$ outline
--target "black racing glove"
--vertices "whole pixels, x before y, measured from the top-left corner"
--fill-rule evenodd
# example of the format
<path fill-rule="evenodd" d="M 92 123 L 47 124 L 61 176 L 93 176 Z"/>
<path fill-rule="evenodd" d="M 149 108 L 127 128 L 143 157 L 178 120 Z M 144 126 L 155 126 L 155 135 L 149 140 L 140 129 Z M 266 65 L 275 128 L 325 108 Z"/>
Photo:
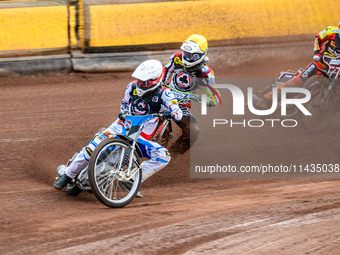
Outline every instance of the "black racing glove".
<path fill-rule="evenodd" d="M 173 117 L 173 116 L 172 112 L 168 111 L 164 111 L 166 112 L 162 112 L 164 113 L 162 114 L 164 118 L 168 119 L 172 119 Z"/>
<path fill-rule="evenodd" d="M 118 115 L 118 117 L 120 120 L 125 121 L 126 120 L 125 113 L 120 112 Z"/>

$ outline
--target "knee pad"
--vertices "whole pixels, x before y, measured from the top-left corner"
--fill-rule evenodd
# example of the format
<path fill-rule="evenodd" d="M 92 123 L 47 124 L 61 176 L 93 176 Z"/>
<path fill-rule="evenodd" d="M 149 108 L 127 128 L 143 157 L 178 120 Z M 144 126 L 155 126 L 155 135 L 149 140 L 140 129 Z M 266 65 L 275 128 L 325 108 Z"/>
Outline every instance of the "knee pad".
<path fill-rule="evenodd" d="M 171 159 L 171 155 L 168 150 L 163 147 L 159 149 L 157 149 L 157 153 L 155 153 L 156 161 L 162 162 L 167 164 L 169 163 Z"/>
<path fill-rule="evenodd" d="M 91 147 L 85 146 L 87 147 L 83 147 L 80 153 L 82 154 L 86 161 L 89 161 L 91 156 L 94 149 L 91 148 Z"/>
<path fill-rule="evenodd" d="M 82 150 L 83 153 L 86 160 L 89 160 L 93 152 L 100 142 L 101 142 L 107 138 L 113 137 L 113 135 L 109 132 L 106 129 L 103 133 L 95 135 L 85 146 Z"/>
<path fill-rule="evenodd" d="M 307 80 L 311 76 L 316 74 L 318 70 L 318 66 L 314 63 L 313 63 L 309 65 L 297 76 L 294 78 L 300 78 L 303 82 Z"/>

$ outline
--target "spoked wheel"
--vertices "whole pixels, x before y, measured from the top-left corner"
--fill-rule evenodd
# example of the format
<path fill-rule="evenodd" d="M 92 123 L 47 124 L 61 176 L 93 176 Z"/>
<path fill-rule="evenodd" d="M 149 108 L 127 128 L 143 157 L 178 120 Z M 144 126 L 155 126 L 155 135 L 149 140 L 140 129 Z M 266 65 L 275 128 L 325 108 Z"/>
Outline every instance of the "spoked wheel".
<path fill-rule="evenodd" d="M 313 76 L 306 81 L 303 87 L 307 89 L 311 92 L 311 98 L 309 102 L 304 105 L 308 111 L 313 115 L 311 116 L 304 116 L 300 115 L 300 123 L 307 129 L 311 131 L 321 131 L 328 127 L 335 112 L 335 105 L 336 95 L 334 89 L 329 87 L 329 81 L 322 76 L 315 75 L 317 76 Z"/>
<path fill-rule="evenodd" d="M 132 201 L 138 192 L 142 176 L 138 154 L 136 152 L 133 156 L 133 165 L 130 178 L 127 175 L 127 169 L 129 164 L 131 144 L 121 139 L 115 138 L 111 138 L 105 140 L 99 144 L 92 154 L 89 164 L 88 173 L 90 185 L 93 192 L 99 201 L 108 207 L 117 208 L 124 207 Z"/>

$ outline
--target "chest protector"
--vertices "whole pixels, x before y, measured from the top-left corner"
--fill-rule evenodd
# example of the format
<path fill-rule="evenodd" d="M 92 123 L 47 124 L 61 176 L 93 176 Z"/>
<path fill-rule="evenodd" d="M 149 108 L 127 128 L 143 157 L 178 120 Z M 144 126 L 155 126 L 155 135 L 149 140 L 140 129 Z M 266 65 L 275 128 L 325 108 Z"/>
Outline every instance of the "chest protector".
<path fill-rule="evenodd" d="M 156 89 L 156 91 L 146 97 L 142 98 L 138 98 L 136 91 L 136 84 L 133 84 L 132 87 L 130 94 L 130 109 L 131 113 L 135 113 L 139 115 L 145 115 L 150 114 L 159 113 L 162 105 L 163 104 L 162 95 L 162 89 Z"/>
<path fill-rule="evenodd" d="M 196 91 L 199 83 L 198 82 L 194 74 L 189 74 L 191 73 L 186 72 L 182 69 L 178 69 L 174 71 L 171 81 L 171 86 L 176 89 L 183 92 L 188 92 L 188 93 Z"/>

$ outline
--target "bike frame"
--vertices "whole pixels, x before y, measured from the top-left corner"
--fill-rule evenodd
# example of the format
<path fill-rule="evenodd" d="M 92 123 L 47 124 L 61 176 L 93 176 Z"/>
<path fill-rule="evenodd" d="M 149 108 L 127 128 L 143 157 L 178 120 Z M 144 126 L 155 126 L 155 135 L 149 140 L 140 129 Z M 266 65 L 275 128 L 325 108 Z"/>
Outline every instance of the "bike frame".
<path fill-rule="evenodd" d="M 127 171 L 126 178 L 130 178 L 131 176 L 132 167 L 133 163 L 133 157 L 136 150 L 137 150 L 139 155 L 141 154 L 141 151 L 138 145 L 138 140 L 140 136 L 142 130 L 144 126 L 145 122 L 156 117 L 162 117 L 162 114 L 155 114 L 139 116 L 135 116 L 126 114 L 127 115 L 123 115 L 123 119 L 131 123 L 131 127 L 128 131 L 123 125 L 123 132 L 119 135 L 116 136 L 123 139 L 124 139 L 130 142 L 131 144 L 131 150 L 128 151 L 129 155 L 129 162 Z M 120 162 L 120 167 L 122 167 L 123 162 Z M 141 167 L 140 165 L 139 168 Z"/>
<path fill-rule="evenodd" d="M 323 61 L 328 67 L 328 72 L 326 73 L 325 71 L 318 69 L 320 71 L 324 74 L 326 74 L 327 78 L 331 78 L 331 79 L 335 80 L 339 79 L 340 71 L 340 57 L 335 57 L 328 54 L 324 54 L 326 55 L 323 55 Z"/>
<path fill-rule="evenodd" d="M 340 73 L 340 57 L 335 57 L 329 54 L 325 54 L 324 56 L 323 54 L 323 62 L 328 66 L 328 70 L 327 72 L 324 70 L 318 68 L 318 70 L 323 76 L 329 80 L 328 92 L 326 93 L 332 93 L 332 92 L 336 94 L 336 86 L 340 85 L 339 84 L 338 79 L 339 81 Z M 333 60 L 335 64 L 333 65 L 331 64 L 332 62 Z"/>

